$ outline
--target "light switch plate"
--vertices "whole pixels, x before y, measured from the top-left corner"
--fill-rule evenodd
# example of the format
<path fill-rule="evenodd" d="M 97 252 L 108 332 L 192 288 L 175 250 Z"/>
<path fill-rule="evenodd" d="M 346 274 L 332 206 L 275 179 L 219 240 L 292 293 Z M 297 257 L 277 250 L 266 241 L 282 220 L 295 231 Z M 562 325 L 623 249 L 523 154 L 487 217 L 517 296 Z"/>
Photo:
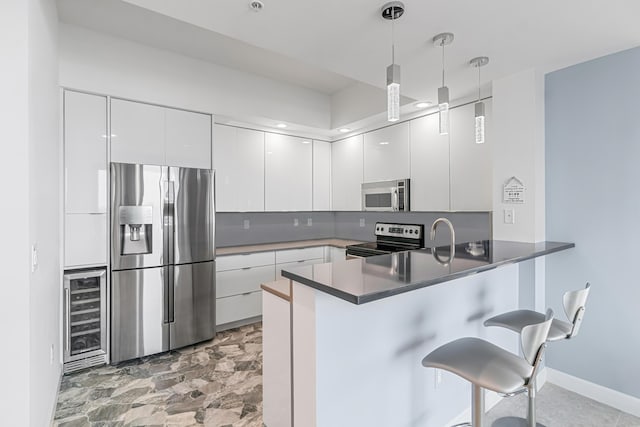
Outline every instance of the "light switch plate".
<path fill-rule="evenodd" d="M 365 220 L 364 218 L 360 218 L 359 225 L 360 223 L 360 227 L 365 227 Z"/>
<path fill-rule="evenodd" d="M 313 224 L 312 218 L 308 218 L 307 221 L 307 226 L 311 227 Z"/>
<path fill-rule="evenodd" d="M 504 223 L 507 224 L 514 224 L 515 222 L 515 214 L 514 209 L 505 209 L 503 210 L 504 216 Z"/>
<path fill-rule="evenodd" d="M 299 222 L 298 218 L 294 218 L 294 225 L 295 227 L 299 226 Z"/>
<path fill-rule="evenodd" d="M 243 228 L 246 230 L 250 228 L 250 220 L 246 219 L 243 222 Z"/>

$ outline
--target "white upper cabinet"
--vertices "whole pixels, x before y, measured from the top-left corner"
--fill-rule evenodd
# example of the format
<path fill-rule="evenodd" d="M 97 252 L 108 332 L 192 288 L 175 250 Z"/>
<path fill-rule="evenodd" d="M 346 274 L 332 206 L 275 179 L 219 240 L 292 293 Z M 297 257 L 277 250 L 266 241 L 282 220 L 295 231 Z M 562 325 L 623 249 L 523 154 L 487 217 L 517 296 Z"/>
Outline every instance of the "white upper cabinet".
<path fill-rule="evenodd" d="M 479 144 L 475 143 L 475 112 L 473 103 L 462 107 L 451 109 L 450 114 L 450 140 L 451 148 L 450 152 L 451 182 L 451 211 L 488 211 L 492 209 L 492 181 L 491 138 L 490 130 L 491 122 L 491 102 L 485 102 L 486 110 L 486 117 L 485 144 Z"/>
<path fill-rule="evenodd" d="M 197 113 L 174 109 L 165 108 L 165 125 L 166 139 L 165 164 L 171 166 L 178 166 L 205 169 L 211 169 L 211 145 L 212 119 L 211 115 Z"/>
<path fill-rule="evenodd" d="M 216 196 L 217 210 L 224 212 L 237 212 L 264 211 L 264 132 L 257 131 L 216 124 L 214 128 L 214 167 L 216 175 Z"/>
<path fill-rule="evenodd" d="M 411 197 L 410 202 L 412 211 L 449 211 L 449 135 L 439 135 L 438 118 L 438 113 L 411 120 L 410 125 L 411 173 Z"/>
<path fill-rule="evenodd" d="M 331 210 L 331 144 L 323 141 L 313 141 L 313 211 L 326 211 Z"/>
<path fill-rule="evenodd" d="M 107 213 L 107 181 L 108 177 L 107 160 L 107 97 L 68 91 L 64 91 L 64 153 L 65 213 Z"/>
<path fill-rule="evenodd" d="M 409 124 L 405 122 L 364 134 L 364 182 L 372 182 L 408 178 L 410 166 L 409 163 Z"/>
<path fill-rule="evenodd" d="M 265 147 L 266 151 L 265 162 L 265 211 L 312 211 L 312 141 L 308 139 L 270 133 L 265 134 Z"/>
<path fill-rule="evenodd" d="M 115 99 L 111 99 L 111 161 L 115 162 L 165 165 L 165 108 L 148 104 Z"/>
<path fill-rule="evenodd" d="M 111 162 L 117 162 L 176 166 L 211 169 L 211 116 L 206 114 L 185 111 L 136 102 L 117 99 L 111 99 Z"/>
<path fill-rule="evenodd" d="M 363 135 L 357 135 L 331 144 L 331 174 L 332 196 L 332 209 L 336 211 L 358 211 L 362 210 L 361 201 L 361 185 L 363 181 Z"/>

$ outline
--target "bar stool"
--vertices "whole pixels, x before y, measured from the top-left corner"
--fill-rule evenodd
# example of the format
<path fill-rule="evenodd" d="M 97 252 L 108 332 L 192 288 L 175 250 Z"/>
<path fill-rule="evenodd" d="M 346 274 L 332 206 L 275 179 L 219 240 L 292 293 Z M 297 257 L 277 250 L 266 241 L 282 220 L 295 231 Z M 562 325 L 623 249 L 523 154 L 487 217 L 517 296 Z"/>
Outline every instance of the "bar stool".
<path fill-rule="evenodd" d="M 590 290 L 590 285 L 588 282 L 584 289 L 566 292 L 563 296 L 563 306 L 568 322 L 558 319 L 553 319 L 549 334 L 548 341 L 556 341 L 564 339 L 569 339 L 576 336 L 578 332 L 583 319 L 586 301 Z M 523 309 L 504 313 L 488 319 L 484 323 L 485 326 L 496 326 L 506 328 L 519 333 L 525 326 L 543 321 L 545 316 L 544 314 L 537 312 Z"/>
<path fill-rule="evenodd" d="M 455 374 L 472 383 L 472 427 L 483 427 L 484 403 L 484 395 L 483 388 L 504 394 L 513 394 L 525 389 L 529 395 L 528 426 L 536 426 L 535 415 L 535 380 L 540 363 L 546 347 L 546 343 L 553 318 L 553 311 L 548 309 L 542 322 L 523 327 L 520 336 L 521 345 L 524 358 L 518 356 L 493 344 L 481 339 L 469 337 L 456 340 L 438 348 L 426 356 L 422 361 L 422 366 L 446 370 Z"/>

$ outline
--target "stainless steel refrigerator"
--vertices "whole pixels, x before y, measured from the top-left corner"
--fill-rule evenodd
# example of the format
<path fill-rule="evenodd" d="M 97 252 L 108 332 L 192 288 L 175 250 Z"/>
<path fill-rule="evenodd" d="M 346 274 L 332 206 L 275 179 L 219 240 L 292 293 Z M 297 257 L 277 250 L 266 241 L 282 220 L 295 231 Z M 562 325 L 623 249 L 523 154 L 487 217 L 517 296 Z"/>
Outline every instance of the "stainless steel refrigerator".
<path fill-rule="evenodd" d="M 111 177 L 111 359 L 112 363 L 170 350 L 212 338 L 215 332 L 215 231 L 214 175 L 212 170 L 136 164 L 112 163 L 110 171 Z"/>

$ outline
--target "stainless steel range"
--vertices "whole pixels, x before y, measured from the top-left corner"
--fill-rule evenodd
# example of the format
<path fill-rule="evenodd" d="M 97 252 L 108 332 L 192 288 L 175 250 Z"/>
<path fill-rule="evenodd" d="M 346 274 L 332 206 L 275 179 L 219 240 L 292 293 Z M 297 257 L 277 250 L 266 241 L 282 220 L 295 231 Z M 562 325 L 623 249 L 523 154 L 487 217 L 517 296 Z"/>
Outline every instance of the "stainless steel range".
<path fill-rule="evenodd" d="M 375 228 L 376 241 L 346 246 L 346 252 L 347 258 L 366 257 L 410 250 L 415 250 L 424 248 L 424 224 L 376 223 Z"/>

